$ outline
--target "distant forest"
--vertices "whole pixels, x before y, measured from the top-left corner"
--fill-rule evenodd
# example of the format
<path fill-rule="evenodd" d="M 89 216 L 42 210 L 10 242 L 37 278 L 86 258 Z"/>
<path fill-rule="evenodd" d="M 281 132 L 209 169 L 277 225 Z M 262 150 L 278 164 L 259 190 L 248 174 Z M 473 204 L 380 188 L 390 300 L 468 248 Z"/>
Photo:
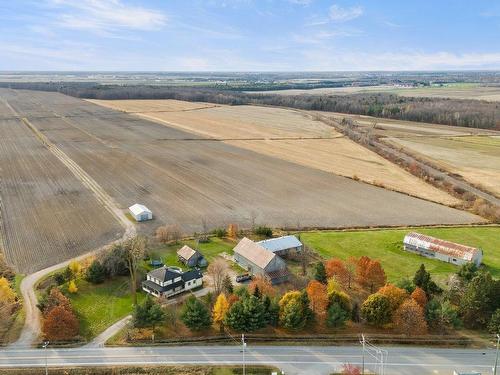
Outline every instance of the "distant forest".
<path fill-rule="evenodd" d="M 104 85 L 89 82 L 83 83 L 24 83 L 0 82 L 0 87 L 49 91 L 55 91 L 76 97 L 94 99 L 172 99 L 234 105 L 252 104 L 277 106 L 309 110 L 313 110 L 365 115 L 394 119 L 441 124 L 447 125 L 500 130 L 500 103 L 476 100 L 460 99 L 403 97 L 387 93 L 365 93 L 345 95 L 297 95 L 289 96 L 270 94 L 245 93 L 237 91 L 206 88 L 139 85 Z"/>

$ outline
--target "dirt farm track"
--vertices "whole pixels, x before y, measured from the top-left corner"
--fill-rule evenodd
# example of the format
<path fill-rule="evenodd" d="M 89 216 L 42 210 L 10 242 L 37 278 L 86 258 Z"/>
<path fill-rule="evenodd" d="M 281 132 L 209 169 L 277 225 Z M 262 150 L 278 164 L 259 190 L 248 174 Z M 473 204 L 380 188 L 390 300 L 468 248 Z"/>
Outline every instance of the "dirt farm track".
<path fill-rule="evenodd" d="M 153 211 L 156 220 L 139 226 L 139 230 L 150 232 L 163 223 L 177 224 L 187 233 L 202 230 L 205 222 L 208 229 L 234 222 L 248 228 L 252 222 L 274 226 L 326 227 L 392 225 L 445 224 L 479 222 L 479 217 L 441 205 L 351 180 L 334 174 L 256 152 L 135 116 L 57 93 L 0 89 L 0 244 L 8 259 L 20 272 L 31 272 L 94 249 L 120 237 L 124 230 L 118 221 L 75 174 L 42 141 L 46 139 L 94 180 L 99 188 L 106 192 L 122 210 L 135 203 L 143 203 Z"/>

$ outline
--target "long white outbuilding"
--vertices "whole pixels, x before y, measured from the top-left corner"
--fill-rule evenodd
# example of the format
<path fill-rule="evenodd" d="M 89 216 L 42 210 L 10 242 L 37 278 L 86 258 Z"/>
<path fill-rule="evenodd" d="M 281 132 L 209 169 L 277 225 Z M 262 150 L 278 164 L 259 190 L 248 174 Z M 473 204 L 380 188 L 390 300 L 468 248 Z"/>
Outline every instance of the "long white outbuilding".
<path fill-rule="evenodd" d="M 481 249 L 463 245 L 421 234 L 414 232 L 410 232 L 404 238 L 404 249 L 421 255 L 430 258 L 432 258 L 457 265 L 461 265 L 470 262 L 474 263 L 478 266 L 482 263 L 483 253 Z"/>

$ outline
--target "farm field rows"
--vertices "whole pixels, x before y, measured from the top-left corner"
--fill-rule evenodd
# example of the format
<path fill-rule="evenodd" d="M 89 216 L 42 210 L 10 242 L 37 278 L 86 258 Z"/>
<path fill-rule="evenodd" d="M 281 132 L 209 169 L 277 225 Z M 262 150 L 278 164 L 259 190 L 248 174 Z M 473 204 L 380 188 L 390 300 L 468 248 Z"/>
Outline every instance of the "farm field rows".
<path fill-rule="evenodd" d="M 450 224 L 483 221 L 472 214 L 354 181 L 316 169 L 310 168 L 197 135 L 56 93 L 0 90 L 0 96 L 98 183 L 117 203 L 124 210 L 133 203 L 141 202 L 153 210 L 155 221 L 138 225 L 140 230 L 150 232 L 163 223 L 179 225 L 186 234 L 235 222 L 244 228 L 253 222 L 279 227 L 349 227 L 353 226 Z M 14 251 L 11 244 L 6 250 L 11 262 L 32 270 L 90 250 L 103 241 L 116 238 L 117 223 L 67 169 L 50 154 L 26 127 L 19 127 L 29 134 L 30 144 L 22 137 L 1 137 L 0 144 L 4 161 L 17 152 L 20 164 L 7 173 L 12 175 L 9 185 L 3 178 L 1 194 L 3 204 L 2 215 L 9 215 L 7 223 L 16 220 L 25 224 L 5 227 L 3 236 L 9 241 L 14 235 L 29 239 L 35 232 L 40 238 L 21 245 Z M 42 173 L 44 180 L 36 185 L 40 190 L 47 184 L 43 202 L 50 205 L 52 215 L 33 223 L 33 208 L 38 204 L 29 200 L 37 198 L 25 177 L 17 174 L 24 169 L 26 174 Z M 49 204 L 54 195 L 68 205 L 61 207 Z M 3 120 L 2 132 L 12 131 L 13 127 L 5 122 L 19 119 Z M 22 189 L 13 195 L 7 190 L 13 187 Z M 17 209 L 9 200 L 18 204 L 24 211 Z M 22 160 L 29 157 L 36 159 L 28 162 Z M 43 156 L 31 156 L 36 151 Z"/>
<path fill-rule="evenodd" d="M 467 180 L 475 184 L 484 186 L 487 189 L 500 196 L 500 136 L 470 136 L 468 137 L 447 137 L 443 138 L 427 137 L 420 137 L 400 139 L 396 138 L 389 138 L 388 140 L 397 144 L 420 156 L 427 158 L 447 170 L 459 174 Z"/>
<path fill-rule="evenodd" d="M 380 184 L 388 188 L 433 201 L 451 205 L 459 203 L 456 198 L 422 181 L 371 151 L 342 136 L 331 127 L 319 121 L 315 121 L 312 116 L 302 112 L 284 109 L 250 106 L 221 106 L 201 110 L 173 112 L 167 109 L 180 106 L 176 101 L 166 100 L 145 100 L 142 114 L 137 112 L 140 101 L 132 101 L 121 100 L 117 101 L 93 101 L 94 103 L 127 111 L 132 111 L 142 117 L 184 130 L 202 136 L 222 140 L 226 143 L 265 155 L 278 158 L 312 168 L 339 175 L 358 178 L 366 182 Z M 155 108 L 158 112 L 149 112 L 151 108 Z M 186 108 L 190 108 L 190 103 L 186 103 Z M 161 112 L 159 108 L 166 108 Z"/>
<path fill-rule="evenodd" d="M 395 282 L 405 277 L 412 277 L 420 265 L 424 263 L 427 269 L 435 277 L 442 280 L 450 273 L 456 272 L 458 267 L 451 264 L 409 253 L 403 250 L 402 243 L 404 236 L 413 229 L 391 229 L 385 230 L 336 231 L 324 232 L 309 232 L 301 234 L 301 239 L 321 255 L 326 258 L 335 257 L 345 259 L 351 256 L 358 257 L 365 255 L 375 259 L 379 259 L 387 275 L 389 281 Z M 483 262 L 495 278 L 500 277 L 500 254 L 498 250 L 500 246 L 500 227 L 463 227 L 461 228 L 419 228 L 414 231 L 447 240 L 483 249 L 484 255 Z"/>
<path fill-rule="evenodd" d="M 356 87 L 319 88 L 315 89 L 296 89 L 263 91 L 250 91 L 249 93 L 273 94 L 284 95 L 345 95 L 363 93 L 388 93 L 411 97 L 436 97 L 462 99 L 471 99 L 491 101 L 500 101 L 500 87 L 492 87 L 480 86 L 476 84 L 449 84 L 442 86 L 420 87 L 410 88 L 385 85 L 374 86 Z"/>
<path fill-rule="evenodd" d="M 65 168 L 63 164 L 44 147 L 30 130 L 18 119 L 0 120 L 0 163 L 2 173 L 0 183 L 0 235 L 8 262 L 21 272 L 32 272 L 50 265 L 73 257 L 101 246 L 121 236 L 121 228 L 112 215 L 102 208 L 92 194 Z"/>

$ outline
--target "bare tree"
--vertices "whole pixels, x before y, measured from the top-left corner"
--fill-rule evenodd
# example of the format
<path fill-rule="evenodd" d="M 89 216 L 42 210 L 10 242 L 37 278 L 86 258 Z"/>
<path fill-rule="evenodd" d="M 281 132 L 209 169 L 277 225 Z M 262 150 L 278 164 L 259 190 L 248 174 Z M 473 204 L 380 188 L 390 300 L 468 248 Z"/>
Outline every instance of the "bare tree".
<path fill-rule="evenodd" d="M 158 227 L 155 233 L 156 238 L 159 242 L 166 243 L 171 241 L 178 242 L 181 237 L 182 237 L 182 233 L 178 225 L 173 224 L 171 225 L 167 225 Z"/>
<path fill-rule="evenodd" d="M 128 267 L 129 269 L 131 281 L 131 289 L 133 304 L 136 305 L 137 303 L 137 271 L 138 265 L 140 261 L 145 255 L 146 243 L 146 238 L 142 236 L 135 236 L 129 240 L 123 245 L 126 251 Z"/>
<path fill-rule="evenodd" d="M 212 279 L 214 287 L 214 293 L 216 296 L 220 294 L 222 290 L 224 281 L 228 273 L 228 266 L 225 260 L 221 258 L 217 258 L 212 262 L 209 265 L 207 269 L 207 273 Z"/>

